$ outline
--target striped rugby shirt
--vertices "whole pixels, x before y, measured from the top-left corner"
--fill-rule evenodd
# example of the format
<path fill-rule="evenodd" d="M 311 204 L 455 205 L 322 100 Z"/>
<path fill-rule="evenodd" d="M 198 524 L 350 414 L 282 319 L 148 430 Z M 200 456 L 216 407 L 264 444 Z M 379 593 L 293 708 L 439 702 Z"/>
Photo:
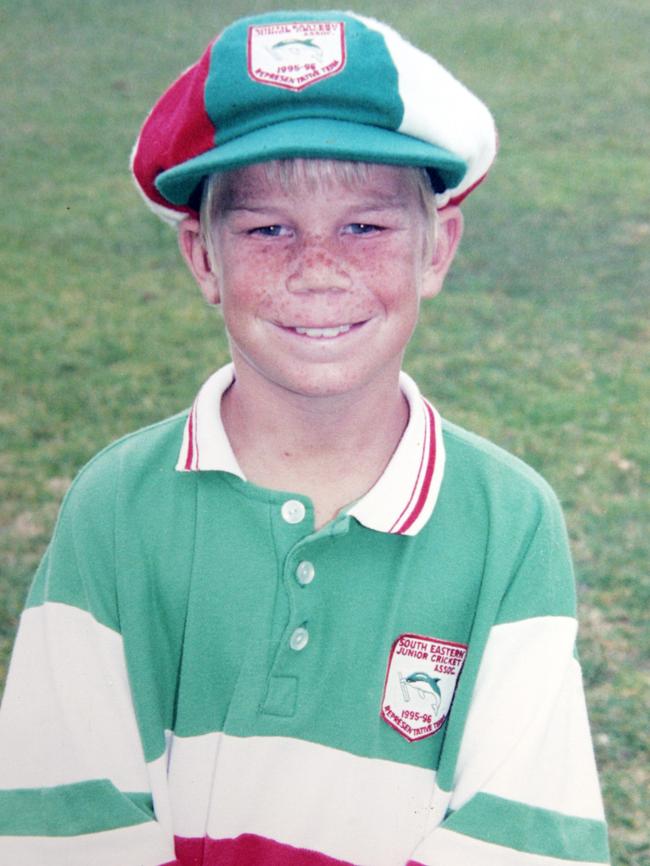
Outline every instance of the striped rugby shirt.
<path fill-rule="evenodd" d="M 531 469 L 496 447 L 442 420 L 405 374 L 401 384 L 410 406 L 410 424 L 383 475 L 367 494 L 317 532 L 310 500 L 300 495 L 256 487 L 244 479 L 220 422 L 219 400 L 234 376 L 229 365 L 207 380 L 190 411 L 126 437 L 100 453 L 78 476 L 62 506 L 54 536 L 36 575 L 19 628 L 0 719 L 0 863 L 22 866 L 279 866 L 468 866 L 540 866 L 608 863 L 607 838 L 575 646 L 574 582 L 562 516 L 553 492 Z"/>

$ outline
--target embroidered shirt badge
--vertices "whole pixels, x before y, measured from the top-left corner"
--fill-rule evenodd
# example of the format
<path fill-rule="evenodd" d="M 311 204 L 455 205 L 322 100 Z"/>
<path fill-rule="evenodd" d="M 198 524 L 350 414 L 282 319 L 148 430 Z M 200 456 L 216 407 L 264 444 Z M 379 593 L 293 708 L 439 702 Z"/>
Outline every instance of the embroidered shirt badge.
<path fill-rule="evenodd" d="M 248 32 L 248 73 L 253 80 L 260 83 L 295 91 L 299 91 L 314 83 L 336 74 L 344 68 L 346 57 L 344 23 L 335 21 L 304 21 L 251 26 Z"/>
<path fill-rule="evenodd" d="M 384 720 L 408 740 L 412 742 L 435 734 L 443 725 L 448 715 L 457 683 L 467 652 L 467 645 L 413 634 L 401 634 L 391 648 L 382 701 L 381 715 Z"/>

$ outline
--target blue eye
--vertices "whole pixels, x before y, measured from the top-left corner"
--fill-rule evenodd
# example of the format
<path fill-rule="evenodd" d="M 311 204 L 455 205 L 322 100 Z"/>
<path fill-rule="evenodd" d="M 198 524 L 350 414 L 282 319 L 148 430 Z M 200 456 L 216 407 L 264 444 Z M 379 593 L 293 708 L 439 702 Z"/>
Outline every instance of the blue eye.
<path fill-rule="evenodd" d="M 283 231 L 283 226 L 274 224 L 267 226 L 261 226 L 250 230 L 248 234 L 257 235 L 261 235 L 265 237 L 277 237 L 281 235 Z"/>
<path fill-rule="evenodd" d="M 366 235 L 382 231 L 381 227 L 374 224 L 362 223 L 350 223 L 346 228 L 346 232 L 355 235 Z"/>

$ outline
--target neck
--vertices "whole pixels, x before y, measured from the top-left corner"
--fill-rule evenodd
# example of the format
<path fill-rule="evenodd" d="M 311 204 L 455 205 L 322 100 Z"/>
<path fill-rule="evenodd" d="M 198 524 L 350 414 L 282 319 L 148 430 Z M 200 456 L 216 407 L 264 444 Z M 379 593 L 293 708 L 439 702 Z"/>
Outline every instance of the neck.
<path fill-rule="evenodd" d="M 383 472 L 400 440 L 408 421 L 408 405 L 399 388 L 398 372 L 382 378 L 357 390 L 338 395 L 308 396 L 293 393 L 266 381 L 263 393 L 259 393 L 252 378 L 237 371 L 237 378 L 222 400 L 223 422 L 236 456 L 248 480 L 260 486 L 304 494 L 313 501 L 317 525 L 327 522 L 344 506 L 357 499 L 370 489 Z"/>

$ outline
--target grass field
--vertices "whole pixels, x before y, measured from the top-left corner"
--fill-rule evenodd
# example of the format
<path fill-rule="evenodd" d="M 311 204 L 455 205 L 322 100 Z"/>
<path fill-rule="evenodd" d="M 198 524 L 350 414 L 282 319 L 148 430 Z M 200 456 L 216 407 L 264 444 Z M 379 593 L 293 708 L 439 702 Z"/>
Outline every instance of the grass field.
<path fill-rule="evenodd" d="M 500 127 L 501 151 L 492 176 L 465 206 L 466 236 L 444 294 L 426 307 L 406 365 L 446 416 L 514 451 L 549 478 L 565 506 L 579 580 L 581 653 L 616 866 L 650 865 L 649 681 L 650 677 L 648 483 L 648 287 L 650 283 L 650 94 L 649 0 L 440 2 L 356 0 L 355 9 L 391 21 L 421 46 L 434 52 L 489 103 Z M 60 499 L 77 470 L 100 447 L 121 434 L 184 408 L 207 373 L 227 358 L 220 322 L 200 302 L 180 262 L 171 231 L 147 214 L 128 179 L 128 157 L 137 129 L 155 96 L 201 50 L 214 31 L 237 15 L 268 8 L 301 8 L 301 2 L 219 2 L 26 0 L 0 9 L 2 98 L 0 104 L 4 205 L 0 213 L 1 352 L 0 561 L 0 680 L 4 677 L 10 646 L 30 577 L 47 543 Z M 331 3 L 311 2 L 310 8 L 329 8 Z"/>

